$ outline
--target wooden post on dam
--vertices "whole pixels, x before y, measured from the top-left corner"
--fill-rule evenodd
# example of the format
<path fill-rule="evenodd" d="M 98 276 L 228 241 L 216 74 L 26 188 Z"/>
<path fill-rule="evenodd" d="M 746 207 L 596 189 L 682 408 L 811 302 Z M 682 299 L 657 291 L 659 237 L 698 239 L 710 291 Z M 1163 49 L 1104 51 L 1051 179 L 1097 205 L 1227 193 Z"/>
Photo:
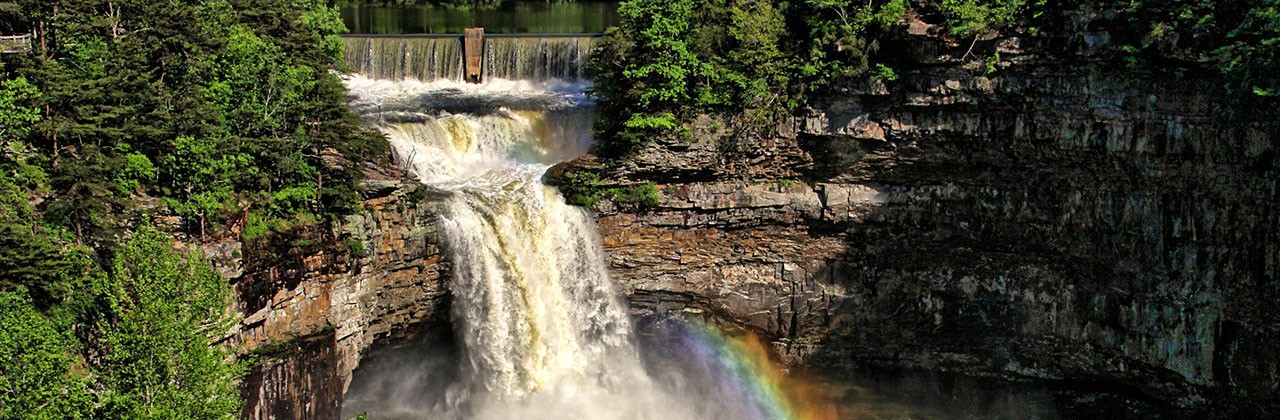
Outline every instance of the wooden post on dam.
<path fill-rule="evenodd" d="M 484 29 L 481 27 L 465 28 L 464 44 L 465 62 L 465 78 L 468 83 L 481 83 L 483 71 L 483 43 Z"/>

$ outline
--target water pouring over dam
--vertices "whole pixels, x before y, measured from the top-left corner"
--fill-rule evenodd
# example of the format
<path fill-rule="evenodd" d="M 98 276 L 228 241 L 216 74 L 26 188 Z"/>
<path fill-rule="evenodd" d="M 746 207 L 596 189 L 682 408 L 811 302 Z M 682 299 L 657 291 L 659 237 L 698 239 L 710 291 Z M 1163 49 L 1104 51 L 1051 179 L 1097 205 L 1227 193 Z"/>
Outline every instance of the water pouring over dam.
<path fill-rule="evenodd" d="M 349 35 L 343 37 L 346 63 L 351 70 L 370 78 L 392 80 L 412 79 L 425 82 L 440 80 L 463 80 L 466 70 L 465 38 L 461 35 Z M 487 34 L 481 39 L 481 80 L 503 79 L 507 80 L 540 81 L 558 80 L 567 81 L 579 81 L 586 78 L 585 68 L 599 35 L 591 34 L 505 35 Z"/>

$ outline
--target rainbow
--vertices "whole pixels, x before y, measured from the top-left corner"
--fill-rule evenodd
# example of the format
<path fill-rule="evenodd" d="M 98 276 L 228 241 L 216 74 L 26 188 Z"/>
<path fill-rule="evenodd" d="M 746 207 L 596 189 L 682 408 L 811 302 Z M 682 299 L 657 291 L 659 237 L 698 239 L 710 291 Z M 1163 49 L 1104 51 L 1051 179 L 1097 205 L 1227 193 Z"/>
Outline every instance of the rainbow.
<path fill-rule="evenodd" d="M 686 356 L 693 360 L 704 377 L 710 380 L 711 391 L 733 408 L 735 418 L 746 420 L 824 420 L 837 418 L 834 406 L 822 398 L 816 388 L 787 373 L 771 358 L 771 353 L 761 339 L 749 332 L 733 334 L 699 321 L 686 321 L 678 330 L 682 348 L 691 353 Z"/>

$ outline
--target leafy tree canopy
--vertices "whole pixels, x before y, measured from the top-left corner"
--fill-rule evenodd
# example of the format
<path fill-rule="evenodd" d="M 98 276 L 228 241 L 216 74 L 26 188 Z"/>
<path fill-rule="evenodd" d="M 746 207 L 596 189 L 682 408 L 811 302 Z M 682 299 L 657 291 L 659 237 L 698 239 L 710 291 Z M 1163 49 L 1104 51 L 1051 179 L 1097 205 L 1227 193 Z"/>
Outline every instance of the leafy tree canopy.
<path fill-rule="evenodd" d="M 172 250 L 172 238 L 150 226 L 143 226 L 116 256 L 110 274 L 94 286 L 108 310 L 101 322 L 104 338 L 104 357 L 95 370 L 100 386 L 107 388 L 101 410 L 112 418 L 167 419 L 177 418 L 208 419 L 237 417 L 240 403 L 235 382 L 241 371 L 227 346 L 219 343 L 236 319 L 231 314 L 231 287 L 199 254 L 193 253 L 185 257 Z"/>
<path fill-rule="evenodd" d="M 248 212 L 262 212 L 274 219 L 322 219 L 346 213 L 355 203 L 356 166 L 334 162 L 357 162 L 385 151 L 386 144 L 378 135 L 362 128 L 346 108 L 344 91 L 332 70 L 340 66 L 342 25 L 336 9 L 318 0 L 230 0 L 170 3 L 135 0 L 108 2 L 66 0 L 51 2 L 19 1 L 20 15 L 36 33 L 38 49 L 27 57 L 8 57 L 10 73 L 18 76 L 0 89 L 0 107 L 21 99 L 27 114 L 0 108 L 1 138 L 21 139 L 44 160 L 51 181 L 45 220 L 69 228 L 81 242 L 108 243 L 118 238 L 118 228 L 135 212 L 139 197 L 157 197 L 181 217 L 186 231 L 203 236 L 239 231 Z M 308 189 L 307 200 L 278 205 L 274 201 L 278 191 Z M 326 164 L 322 155 L 337 156 Z"/>
<path fill-rule="evenodd" d="M 87 387 L 88 379 L 82 374 L 73 372 L 77 350 L 74 339 L 42 313 L 22 293 L 0 292 L 0 418 L 69 419 L 86 417 L 92 405 Z"/>
<path fill-rule="evenodd" d="M 33 53 L 0 56 L 0 418 L 233 418 L 240 412 L 236 382 L 242 371 L 222 339 L 232 322 L 230 285 L 199 255 L 174 252 L 172 238 L 151 225 L 151 215 L 177 221 L 177 230 L 197 238 L 225 237 L 250 229 L 249 222 L 279 230 L 303 223 L 321 223 L 352 211 L 360 162 L 385 153 L 385 139 L 363 127 L 347 107 L 346 92 L 333 70 L 340 67 L 342 25 L 335 9 L 318 0 L 105 1 L 91 0 L 18 0 L 0 3 L 0 32 L 34 32 Z"/>
<path fill-rule="evenodd" d="M 1219 70 L 1234 92 L 1266 97 L 1280 94 L 1280 30 L 1280 0 L 1137 0 L 1075 3 L 1049 0 L 797 0 L 722 0 L 692 1 L 629 0 L 620 4 L 620 26 L 609 33 L 592 58 L 591 69 L 595 75 L 595 91 L 602 109 L 597 128 L 601 154 L 621 154 L 656 137 L 681 135 L 692 118 L 702 114 L 744 118 L 763 130 L 800 107 L 812 96 L 829 91 L 840 82 L 867 77 L 888 83 L 899 76 L 886 61 L 876 62 L 881 41 L 890 31 L 899 30 L 909 9 L 931 22 L 942 23 L 943 35 L 974 45 L 1015 26 L 1031 36 L 1071 38 L 1071 33 L 1042 33 L 1038 24 L 1068 20 L 1067 12 L 1077 9 L 1107 10 L 1100 19 L 1132 64 L 1153 67 L 1173 61 Z M 966 53 L 963 59 L 983 59 Z"/>

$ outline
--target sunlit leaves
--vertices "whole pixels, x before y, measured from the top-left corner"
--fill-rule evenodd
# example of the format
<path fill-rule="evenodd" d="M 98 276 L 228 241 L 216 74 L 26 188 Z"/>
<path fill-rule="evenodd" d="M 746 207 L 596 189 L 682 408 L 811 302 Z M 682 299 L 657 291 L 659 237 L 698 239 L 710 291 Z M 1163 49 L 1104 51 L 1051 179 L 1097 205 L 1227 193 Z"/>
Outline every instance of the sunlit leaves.
<path fill-rule="evenodd" d="M 152 227 L 143 225 L 116 256 L 109 278 L 99 287 L 111 309 L 110 324 L 105 326 L 104 361 L 94 370 L 106 388 L 102 410 L 107 417 L 149 419 L 229 419 L 238 417 L 239 402 L 235 381 L 241 370 L 233 361 L 230 349 L 219 341 L 235 320 L 230 312 L 231 287 L 199 254 L 193 253 L 184 257 L 172 250 L 172 240 Z"/>
<path fill-rule="evenodd" d="M 946 15 L 950 33 L 958 37 L 967 38 L 988 34 L 993 32 L 1012 23 L 1027 4 L 1026 0 L 942 0 L 938 8 Z"/>
<path fill-rule="evenodd" d="M 0 81 L 0 147 L 7 148 L 7 144 L 12 140 L 24 139 L 30 132 L 32 124 L 40 120 L 41 116 L 38 111 L 31 105 L 31 101 L 39 97 L 39 91 L 24 78 L 19 77 L 11 79 Z"/>
<path fill-rule="evenodd" d="M 1226 1 L 1192 0 L 1159 1 L 1151 0 L 1129 0 L 1118 18 L 1131 29 L 1119 33 L 1127 35 L 1119 40 L 1127 61 L 1136 65 L 1140 59 L 1191 61 L 1218 68 L 1234 91 L 1265 97 L 1280 93 L 1280 80 L 1275 77 L 1280 66 L 1280 0 L 1234 0 Z"/>
<path fill-rule="evenodd" d="M 73 373 L 76 351 L 75 343 L 67 332 L 60 329 L 22 294 L 11 292 L 0 292 L 0 419 L 71 419 L 88 417 L 92 402 L 83 374 Z"/>

